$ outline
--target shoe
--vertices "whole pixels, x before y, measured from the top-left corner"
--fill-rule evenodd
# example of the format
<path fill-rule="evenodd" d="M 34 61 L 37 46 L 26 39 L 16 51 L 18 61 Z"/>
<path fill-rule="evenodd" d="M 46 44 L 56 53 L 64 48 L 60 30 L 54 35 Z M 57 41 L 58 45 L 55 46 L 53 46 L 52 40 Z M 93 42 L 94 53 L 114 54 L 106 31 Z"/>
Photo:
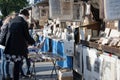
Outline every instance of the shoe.
<path fill-rule="evenodd" d="M 25 75 L 21 75 L 21 78 L 25 79 L 23 78 L 29 78 L 29 76 Z"/>
<path fill-rule="evenodd" d="M 27 71 L 27 75 L 31 75 L 31 72 L 29 71 Z"/>

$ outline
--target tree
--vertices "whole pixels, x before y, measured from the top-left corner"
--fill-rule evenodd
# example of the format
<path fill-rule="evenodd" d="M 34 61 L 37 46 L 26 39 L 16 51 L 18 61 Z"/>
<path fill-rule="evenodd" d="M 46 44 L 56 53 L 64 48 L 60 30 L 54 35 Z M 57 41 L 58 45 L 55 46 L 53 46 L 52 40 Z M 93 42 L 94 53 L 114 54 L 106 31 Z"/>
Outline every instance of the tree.
<path fill-rule="evenodd" d="M 2 13 L 4 17 L 11 13 L 11 12 L 16 11 L 14 12 L 19 12 L 21 8 L 22 9 L 24 6 L 25 8 L 28 4 L 27 0 L 0 0 L 0 7 L 1 13 Z"/>

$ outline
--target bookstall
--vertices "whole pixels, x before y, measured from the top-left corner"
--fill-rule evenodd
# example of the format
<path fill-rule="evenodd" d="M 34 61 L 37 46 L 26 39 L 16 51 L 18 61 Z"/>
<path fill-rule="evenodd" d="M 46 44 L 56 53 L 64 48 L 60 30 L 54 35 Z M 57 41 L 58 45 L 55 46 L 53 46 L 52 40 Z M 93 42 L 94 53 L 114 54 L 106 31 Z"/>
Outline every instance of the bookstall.
<path fill-rule="evenodd" d="M 41 54 L 38 55 L 42 55 L 42 53 L 47 53 L 51 52 L 50 59 L 52 59 L 51 55 L 60 55 L 63 60 L 55 60 L 54 67 L 59 66 L 59 70 L 56 67 L 55 69 L 56 74 L 58 74 L 59 80 L 120 80 L 120 28 L 120 9 L 119 11 L 120 5 L 120 1 L 118 0 L 67 0 L 44 0 L 47 2 L 43 3 L 39 3 L 33 6 L 32 7 L 31 15 L 31 19 L 35 20 L 39 20 L 39 22 L 42 27 L 40 30 L 36 29 L 34 31 L 38 36 L 39 41 L 43 41 L 44 39 L 44 44 L 40 50 Z M 68 74 L 67 76 L 63 76 L 64 74 Z M 56 71 L 57 69 L 58 71 L 57 73 Z"/>
<path fill-rule="evenodd" d="M 30 20 L 31 22 L 38 21 L 40 26 L 40 30 L 35 29 L 37 30 L 34 31 L 38 36 L 39 41 L 41 41 L 45 38 L 44 43 L 41 49 L 40 50 L 41 53 L 50 53 L 51 51 L 50 59 L 54 58 L 51 55 L 59 55 L 65 60 L 53 60 L 53 64 L 55 69 L 55 73 L 58 74 L 59 79 L 60 80 L 120 80 L 120 27 L 120 1 L 118 0 L 47 0 L 43 1 L 43 2 L 35 4 L 30 8 L 31 16 Z M 69 74 L 65 77 L 64 74 Z M 56 68 L 59 67 L 59 70 Z M 58 70 L 58 73 L 57 72 L 56 70 Z"/>
<path fill-rule="evenodd" d="M 88 80 L 109 80 L 107 79 L 114 80 L 118 80 L 120 79 L 118 73 L 119 75 L 119 64 L 120 58 L 119 60 L 120 54 L 119 55 L 120 51 L 119 42 L 120 38 L 119 25 L 119 12 L 118 7 L 120 6 L 116 5 L 120 2 L 116 0 L 115 1 L 111 0 L 100 0 L 99 7 L 95 7 L 94 3 L 92 3 L 96 0 L 91 0 L 91 2 L 90 2 L 92 6 L 93 7 L 99 10 L 99 15 L 95 16 L 93 12 L 93 15 L 98 23 L 99 22 L 101 22 L 100 23 L 96 25 L 95 23 L 91 25 L 91 21 L 89 24 L 85 25 L 80 25 L 80 39 L 79 44 L 76 45 L 76 50 L 73 63 L 73 68 L 74 72 L 73 75 L 75 80 L 83 80 L 81 79 Z M 98 18 L 97 17 L 99 17 L 99 21 Z M 116 11 L 114 10 L 117 9 Z M 102 20 L 103 22 L 100 21 Z M 103 23 L 104 21 L 104 25 Z"/>

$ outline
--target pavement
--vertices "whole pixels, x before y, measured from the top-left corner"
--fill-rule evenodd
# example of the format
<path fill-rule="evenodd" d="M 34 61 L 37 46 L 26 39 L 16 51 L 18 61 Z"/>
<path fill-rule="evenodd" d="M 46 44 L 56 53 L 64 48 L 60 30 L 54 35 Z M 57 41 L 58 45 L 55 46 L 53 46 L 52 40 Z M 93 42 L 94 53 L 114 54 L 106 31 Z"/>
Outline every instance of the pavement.
<path fill-rule="evenodd" d="M 53 75 L 51 75 L 52 69 L 53 69 L 53 65 L 52 62 L 38 62 L 36 63 L 35 64 L 36 77 L 35 79 L 35 75 L 28 78 L 21 78 L 20 76 L 20 80 L 57 80 L 57 76 L 54 71 Z M 23 69 L 25 72 L 26 65 L 23 65 Z M 2 80 L 2 76 L 0 72 L 0 80 Z M 1 62 L 0 61 L 0 63 L 1 63 Z M 32 67 L 31 68 L 32 70 Z"/>

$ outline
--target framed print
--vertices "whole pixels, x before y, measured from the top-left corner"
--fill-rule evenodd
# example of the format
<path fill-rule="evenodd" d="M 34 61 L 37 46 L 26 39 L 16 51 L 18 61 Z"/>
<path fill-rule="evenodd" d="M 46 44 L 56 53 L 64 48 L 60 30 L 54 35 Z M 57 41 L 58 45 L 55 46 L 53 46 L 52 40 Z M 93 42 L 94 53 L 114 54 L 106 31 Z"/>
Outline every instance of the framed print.
<path fill-rule="evenodd" d="M 61 1 L 60 3 L 61 0 L 49 0 L 49 10 L 50 18 L 51 18 L 55 19 L 60 17 L 61 13 L 61 4 L 60 6 Z"/>
<path fill-rule="evenodd" d="M 77 20 L 81 21 L 83 16 L 83 11 L 82 13 L 83 9 L 82 11 L 83 7 L 82 9 L 82 3 L 78 3 L 80 4 L 74 4 L 73 7 L 73 20 Z"/>
<path fill-rule="evenodd" d="M 72 20 L 73 16 L 73 0 L 60 0 L 61 6 L 61 15 L 60 19 L 63 20 Z"/>

